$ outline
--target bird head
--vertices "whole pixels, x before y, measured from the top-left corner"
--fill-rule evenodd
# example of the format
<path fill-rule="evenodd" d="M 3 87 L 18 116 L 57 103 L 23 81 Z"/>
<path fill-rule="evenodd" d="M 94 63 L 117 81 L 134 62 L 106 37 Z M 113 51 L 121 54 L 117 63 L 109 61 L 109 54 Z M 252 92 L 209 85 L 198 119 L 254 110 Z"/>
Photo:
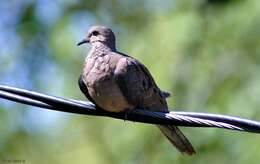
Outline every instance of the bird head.
<path fill-rule="evenodd" d="M 89 30 L 87 34 L 86 38 L 85 38 L 77 44 L 78 46 L 83 44 L 88 43 L 92 44 L 92 45 L 97 43 L 101 43 L 105 45 L 111 47 L 109 48 L 114 48 L 115 46 L 115 36 L 111 29 L 105 26 L 92 26 Z"/>

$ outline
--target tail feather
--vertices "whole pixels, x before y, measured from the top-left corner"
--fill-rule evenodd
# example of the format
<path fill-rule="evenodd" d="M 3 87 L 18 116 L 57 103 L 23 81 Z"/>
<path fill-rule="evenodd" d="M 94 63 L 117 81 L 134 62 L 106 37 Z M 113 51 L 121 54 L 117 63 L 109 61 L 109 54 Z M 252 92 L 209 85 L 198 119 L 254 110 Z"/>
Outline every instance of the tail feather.
<path fill-rule="evenodd" d="M 168 139 L 181 153 L 185 153 L 189 155 L 192 155 L 196 153 L 193 147 L 189 141 L 184 135 L 178 128 L 179 127 L 174 126 L 170 126 L 158 125 L 158 126 L 161 131 Z"/>

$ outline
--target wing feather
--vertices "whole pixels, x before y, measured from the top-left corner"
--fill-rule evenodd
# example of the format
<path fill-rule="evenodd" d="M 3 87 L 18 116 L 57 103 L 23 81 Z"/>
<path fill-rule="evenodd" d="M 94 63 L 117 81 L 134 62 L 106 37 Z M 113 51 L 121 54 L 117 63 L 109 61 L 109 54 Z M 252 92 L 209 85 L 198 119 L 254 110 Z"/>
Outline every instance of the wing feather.
<path fill-rule="evenodd" d="M 116 81 L 118 84 L 128 102 L 137 107 L 142 107 L 151 109 L 152 107 L 156 110 L 160 111 L 163 109 L 167 109 L 167 104 L 165 100 L 165 97 L 155 83 L 150 73 L 146 67 L 135 59 L 133 58 L 128 57 L 124 57 L 117 62 L 115 73 Z"/>

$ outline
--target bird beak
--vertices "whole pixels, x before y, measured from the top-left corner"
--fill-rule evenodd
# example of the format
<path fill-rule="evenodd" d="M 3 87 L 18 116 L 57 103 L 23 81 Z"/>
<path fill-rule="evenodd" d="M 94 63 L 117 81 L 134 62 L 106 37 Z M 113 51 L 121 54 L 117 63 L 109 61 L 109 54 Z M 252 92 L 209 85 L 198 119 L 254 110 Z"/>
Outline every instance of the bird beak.
<path fill-rule="evenodd" d="M 77 46 L 79 46 L 83 44 L 91 42 L 88 40 L 90 39 L 84 39 L 78 43 L 77 42 Z"/>

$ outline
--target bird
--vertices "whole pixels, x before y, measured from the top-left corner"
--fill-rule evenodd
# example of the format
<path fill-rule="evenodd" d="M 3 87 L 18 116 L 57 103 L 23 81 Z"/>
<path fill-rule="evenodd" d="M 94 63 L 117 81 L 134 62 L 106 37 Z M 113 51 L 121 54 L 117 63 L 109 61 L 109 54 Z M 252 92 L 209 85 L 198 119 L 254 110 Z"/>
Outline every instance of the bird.
<path fill-rule="evenodd" d="M 85 59 L 82 72 L 79 78 L 78 82 L 80 90 L 83 92 L 87 99 L 94 103 L 95 105 L 103 110 L 110 112 L 130 112 L 136 108 L 154 111 L 168 111 L 168 107 L 166 99 L 171 95 L 167 92 L 160 90 L 148 69 L 140 62 L 136 59 L 130 56 L 116 50 L 116 38 L 114 33 L 108 26 L 96 25 L 91 27 L 84 38 L 84 39 L 77 44 L 79 46 L 86 43 L 90 44 L 91 47 Z M 177 149 L 183 154 L 191 155 L 196 153 L 192 145 L 179 128 L 173 125 L 157 125 L 160 130 Z"/>

